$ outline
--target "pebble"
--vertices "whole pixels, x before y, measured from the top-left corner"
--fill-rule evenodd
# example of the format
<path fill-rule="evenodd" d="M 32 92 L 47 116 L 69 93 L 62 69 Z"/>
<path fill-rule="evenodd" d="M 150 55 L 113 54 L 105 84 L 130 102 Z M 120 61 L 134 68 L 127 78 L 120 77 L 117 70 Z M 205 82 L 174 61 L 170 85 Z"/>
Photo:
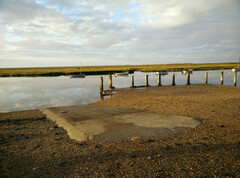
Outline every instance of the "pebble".
<path fill-rule="evenodd" d="M 134 137 L 132 137 L 131 140 L 133 141 L 141 138 L 138 137 L 136 136 Z"/>
<path fill-rule="evenodd" d="M 33 171 L 37 170 L 38 168 L 39 167 L 35 167 L 34 169 L 33 167 Z"/>

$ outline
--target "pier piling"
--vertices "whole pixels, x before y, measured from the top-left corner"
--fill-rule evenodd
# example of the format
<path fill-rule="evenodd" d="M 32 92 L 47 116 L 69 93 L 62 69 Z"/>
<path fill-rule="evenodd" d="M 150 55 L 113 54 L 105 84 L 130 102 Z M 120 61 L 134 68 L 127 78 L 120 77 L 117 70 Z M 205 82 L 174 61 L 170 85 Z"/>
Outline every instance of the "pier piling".
<path fill-rule="evenodd" d="M 175 72 L 172 76 L 172 85 L 175 85 Z"/>
<path fill-rule="evenodd" d="M 112 74 L 109 74 L 109 90 L 112 90 Z"/>
<path fill-rule="evenodd" d="M 162 75 L 158 74 L 158 86 L 162 86 L 161 81 L 161 76 Z"/>
<path fill-rule="evenodd" d="M 205 84 L 209 83 L 208 82 L 208 72 L 206 72 L 205 75 Z"/>
<path fill-rule="evenodd" d="M 131 88 L 134 88 L 134 76 L 132 74 L 131 79 Z"/>
<path fill-rule="evenodd" d="M 221 85 L 223 85 L 224 81 L 224 72 L 222 70 L 221 75 Z"/>
<path fill-rule="evenodd" d="M 103 91 L 103 77 L 100 77 L 100 93 L 104 92 Z"/>
<path fill-rule="evenodd" d="M 100 99 L 103 100 L 104 99 L 103 94 L 103 77 L 100 77 Z"/>
<path fill-rule="evenodd" d="M 145 85 L 146 87 L 149 86 L 148 83 L 148 75 L 146 75 L 145 78 Z"/>
<path fill-rule="evenodd" d="M 234 86 L 237 86 L 237 71 L 235 71 L 234 74 Z"/>
<path fill-rule="evenodd" d="M 187 73 L 187 85 L 188 85 L 192 84 L 190 82 L 190 73 Z"/>

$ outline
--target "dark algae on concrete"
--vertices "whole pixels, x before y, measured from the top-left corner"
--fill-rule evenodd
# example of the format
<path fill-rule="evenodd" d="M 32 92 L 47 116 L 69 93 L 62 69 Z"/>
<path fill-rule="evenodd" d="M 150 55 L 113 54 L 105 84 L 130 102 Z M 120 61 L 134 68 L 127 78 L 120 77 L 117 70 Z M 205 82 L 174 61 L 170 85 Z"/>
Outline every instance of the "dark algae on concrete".
<path fill-rule="evenodd" d="M 195 128 L 190 128 L 180 133 L 170 136 L 158 139 L 149 138 L 147 139 L 138 139 L 131 141 L 107 142 L 93 142 L 91 141 L 79 142 L 69 139 L 64 129 L 59 127 L 53 122 L 45 117 L 41 112 L 37 110 L 6 113 L 0 114 L 0 177 L 110 177 L 191 177 L 215 177 L 240 177 L 240 171 L 240 89 L 238 88 L 214 85 L 193 85 L 187 86 L 151 87 L 144 90 L 131 89 L 123 91 L 119 91 L 114 98 L 96 103 L 94 105 L 117 106 L 128 107 L 145 110 L 177 114 L 197 118 L 203 123 Z"/>

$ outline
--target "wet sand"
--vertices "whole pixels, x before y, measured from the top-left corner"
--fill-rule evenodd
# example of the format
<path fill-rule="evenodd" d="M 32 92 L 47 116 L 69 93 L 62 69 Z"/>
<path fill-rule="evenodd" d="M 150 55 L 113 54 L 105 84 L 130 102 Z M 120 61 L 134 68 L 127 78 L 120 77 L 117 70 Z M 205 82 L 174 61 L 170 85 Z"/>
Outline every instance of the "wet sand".
<path fill-rule="evenodd" d="M 150 87 L 144 90 L 131 89 L 117 92 L 114 98 L 94 103 L 94 105 L 109 106 L 118 106 L 143 110 L 167 113 L 196 118 L 203 123 L 195 128 L 189 128 L 177 134 L 157 139 L 150 138 L 146 139 L 136 139 L 132 141 L 109 142 L 99 143 L 90 141 L 78 142 L 69 138 L 64 129 L 59 127 L 52 121 L 46 118 L 39 110 L 15 112 L 0 114 L 0 172 L 0 177 L 57 177 L 61 176 L 70 177 L 91 176 L 95 177 L 110 176 L 126 177 L 159 176 L 161 177 L 166 176 L 184 177 L 189 176 L 223 176 L 240 177 L 240 88 L 216 85 L 191 85 L 189 86 L 176 86 Z"/>

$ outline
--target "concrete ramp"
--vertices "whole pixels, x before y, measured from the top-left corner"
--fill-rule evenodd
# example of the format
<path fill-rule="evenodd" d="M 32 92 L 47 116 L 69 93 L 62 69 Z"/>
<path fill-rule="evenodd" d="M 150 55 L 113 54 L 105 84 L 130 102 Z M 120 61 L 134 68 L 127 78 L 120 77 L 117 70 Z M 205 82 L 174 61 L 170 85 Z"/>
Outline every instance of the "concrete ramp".
<path fill-rule="evenodd" d="M 166 136 L 185 129 L 189 127 L 193 128 L 200 124 L 200 122 L 193 118 L 162 113 L 137 110 L 129 108 L 115 107 L 98 106 L 88 105 L 83 106 L 57 107 L 56 108 L 40 109 L 50 119 L 57 122 L 56 123 L 60 126 L 64 128 L 69 134 L 70 138 L 75 139 L 79 141 L 83 141 L 89 139 L 96 141 L 117 141 L 127 139 L 133 140 L 139 138 L 149 138 L 147 137 L 156 138 Z"/>

